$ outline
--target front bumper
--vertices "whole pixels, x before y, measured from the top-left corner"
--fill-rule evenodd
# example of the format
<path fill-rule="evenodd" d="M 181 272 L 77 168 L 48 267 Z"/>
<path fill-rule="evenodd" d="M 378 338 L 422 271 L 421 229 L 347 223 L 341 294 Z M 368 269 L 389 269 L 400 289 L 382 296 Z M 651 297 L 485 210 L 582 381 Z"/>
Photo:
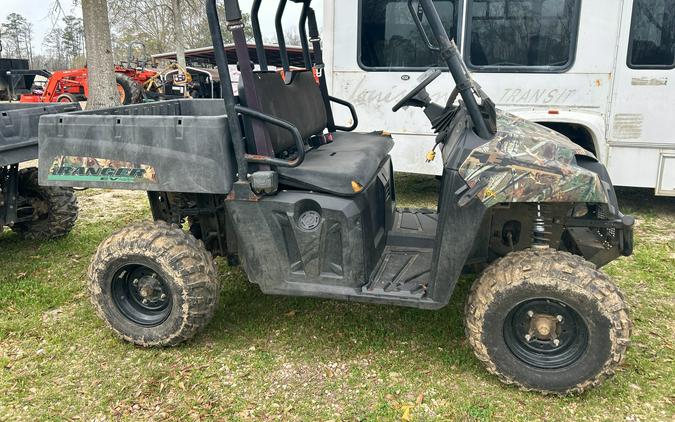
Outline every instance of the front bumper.
<path fill-rule="evenodd" d="M 564 226 L 572 237 L 580 253 L 587 259 L 600 267 L 620 256 L 629 256 L 633 254 L 634 241 L 633 232 L 635 221 L 634 217 L 619 213 L 607 219 L 575 218 L 569 218 L 564 221 Z"/>

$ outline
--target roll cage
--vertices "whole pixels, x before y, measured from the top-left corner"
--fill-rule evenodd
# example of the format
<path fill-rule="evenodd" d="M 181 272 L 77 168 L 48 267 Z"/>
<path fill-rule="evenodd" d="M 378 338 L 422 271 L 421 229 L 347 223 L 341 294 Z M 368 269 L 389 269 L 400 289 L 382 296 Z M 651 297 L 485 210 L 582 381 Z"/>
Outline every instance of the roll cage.
<path fill-rule="evenodd" d="M 229 130 L 235 150 L 238 180 L 242 185 L 246 183 L 250 164 L 257 165 L 259 170 L 266 170 L 272 167 L 298 167 L 304 160 L 304 142 L 297 127 L 286 121 L 262 112 L 253 82 L 253 67 L 247 46 L 242 15 L 238 0 L 223 0 L 227 28 L 232 34 L 243 84 L 248 87 L 244 94 L 247 106 L 238 104 L 233 93 L 218 15 L 217 0 L 207 0 L 206 4 L 208 21 L 221 82 L 222 96 L 229 116 L 241 115 L 251 120 L 251 144 L 255 145 L 256 154 L 246 152 L 244 132 L 238 119 L 228 119 Z M 494 105 L 471 78 L 462 61 L 456 45 L 449 38 L 432 0 L 418 0 L 416 8 L 411 0 L 407 2 L 414 20 L 431 50 L 437 51 L 445 61 L 456 84 L 456 88 L 471 119 L 475 133 L 486 140 L 494 136 L 494 127 L 489 121 L 494 112 Z M 354 106 L 348 102 L 329 95 L 325 75 L 321 44 L 315 12 L 311 6 L 312 0 L 290 0 L 302 5 L 298 26 L 305 67 L 312 70 L 319 84 L 327 117 L 327 130 L 332 133 L 336 130 L 351 131 L 358 125 L 358 119 Z M 298 155 L 289 160 L 275 157 L 264 123 L 284 128 L 294 137 Z M 281 74 L 285 78 L 291 70 L 282 24 L 282 20 L 288 0 L 278 0 L 275 18 L 275 27 L 282 65 Z M 251 11 L 251 22 L 260 69 L 266 72 L 269 68 L 265 53 L 259 19 L 262 0 L 254 0 Z M 348 127 L 335 125 L 332 103 L 346 106 L 351 112 L 353 123 Z M 437 44 L 433 44 L 422 25 L 421 16 L 425 16 Z"/>

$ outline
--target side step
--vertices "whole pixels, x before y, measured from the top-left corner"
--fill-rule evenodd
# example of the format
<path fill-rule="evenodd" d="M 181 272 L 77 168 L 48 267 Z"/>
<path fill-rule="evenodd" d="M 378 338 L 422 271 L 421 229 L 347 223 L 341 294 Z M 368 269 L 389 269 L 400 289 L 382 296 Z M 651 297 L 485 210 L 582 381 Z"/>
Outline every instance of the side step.
<path fill-rule="evenodd" d="M 430 210 L 401 209 L 396 210 L 393 227 L 387 237 L 387 245 L 384 250 L 377 266 L 370 278 L 370 282 L 361 289 L 364 294 L 385 297 L 393 297 L 420 300 L 424 299 L 430 280 L 433 250 L 438 220 L 437 214 Z"/>
<path fill-rule="evenodd" d="M 392 229 L 388 234 L 387 241 L 387 246 L 398 246 L 420 248 L 429 248 L 433 249 L 434 246 L 438 221 L 438 216 L 434 211 L 426 209 L 397 209 L 394 217 L 394 221 Z"/>
<path fill-rule="evenodd" d="M 433 249 L 423 248 L 407 248 L 391 246 L 387 246 L 384 251 L 377 267 L 369 283 L 363 287 L 363 293 L 371 295 L 421 299 L 425 296 L 430 278 Z"/>

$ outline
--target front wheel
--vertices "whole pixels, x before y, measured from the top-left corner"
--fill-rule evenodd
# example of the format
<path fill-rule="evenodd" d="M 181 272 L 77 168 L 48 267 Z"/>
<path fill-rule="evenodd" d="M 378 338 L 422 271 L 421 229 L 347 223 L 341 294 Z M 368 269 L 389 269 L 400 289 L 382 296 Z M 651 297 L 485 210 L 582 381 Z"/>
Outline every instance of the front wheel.
<path fill-rule="evenodd" d="M 124 340 L 144 347 L 157 346 L 173 346 L 191 338 L 210 321 L 217 306 L 220 288 L 214 261 L 201 242 L 179 228 L 157 220 L 157 222 L 131 225 L 120 230 L 101 243 L 89 267 L 89 288 L 92 302 L 99 316 Z"/>
<path fill-rule="evenodd" d="M 607 276 L 581 257 L 551 249 L 531 249 L 512 253 L 492 264 L 473 285 L 465 309 L 466 334 L 476 355 L 491 373 L 497 375 L 502 382 L 516 385 L 524 389 L 557 394 L 579 393 L 600 383 L 612 374 L 623 361 L 629 341 L 631 325 L 623 295 Z"/>
<path fill-rule="evenodd" d="M 66 93 L 62 94 L 57 97 L 57 102 L 62 103 L 73 103 L 78 102 L 78 100 L 76 96 L 72 94 Z"/>

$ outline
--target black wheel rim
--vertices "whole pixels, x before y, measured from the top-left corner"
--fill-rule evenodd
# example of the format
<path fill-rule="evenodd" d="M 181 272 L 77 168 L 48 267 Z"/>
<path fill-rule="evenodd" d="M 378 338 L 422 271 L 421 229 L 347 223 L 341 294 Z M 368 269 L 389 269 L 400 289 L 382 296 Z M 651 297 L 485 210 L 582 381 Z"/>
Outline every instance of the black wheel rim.
<path fill-rule="evenodd" d="M 514 307 L 508 314 L 505 320 L 503 332 L 505 341 L 511 352 L 521 361 L 533 367 L 541 369 L 557 369 L 567 367 L 577 361 L 584 353 L 588 347 L 588 329 L 585 322 L 573 308 L 558 300 L 541 298 L 525 301 Z M 546 330 L 550 329 L 550 335 L 544 335 L 532 326 L 538 326 L 537 321 L 547 321 Z"/>
<path fill-rule="evenodd" d="M 138 264 L 128 264 L 119 269 L 115 274 L 111 284 L 111 291 L 114 303 L 122 315 L 138 325 L 150 327 L 159 325 L 167 319 L 171 311 L 172 298 L 168 285 L 158 272 L 144 265 Z"/>

